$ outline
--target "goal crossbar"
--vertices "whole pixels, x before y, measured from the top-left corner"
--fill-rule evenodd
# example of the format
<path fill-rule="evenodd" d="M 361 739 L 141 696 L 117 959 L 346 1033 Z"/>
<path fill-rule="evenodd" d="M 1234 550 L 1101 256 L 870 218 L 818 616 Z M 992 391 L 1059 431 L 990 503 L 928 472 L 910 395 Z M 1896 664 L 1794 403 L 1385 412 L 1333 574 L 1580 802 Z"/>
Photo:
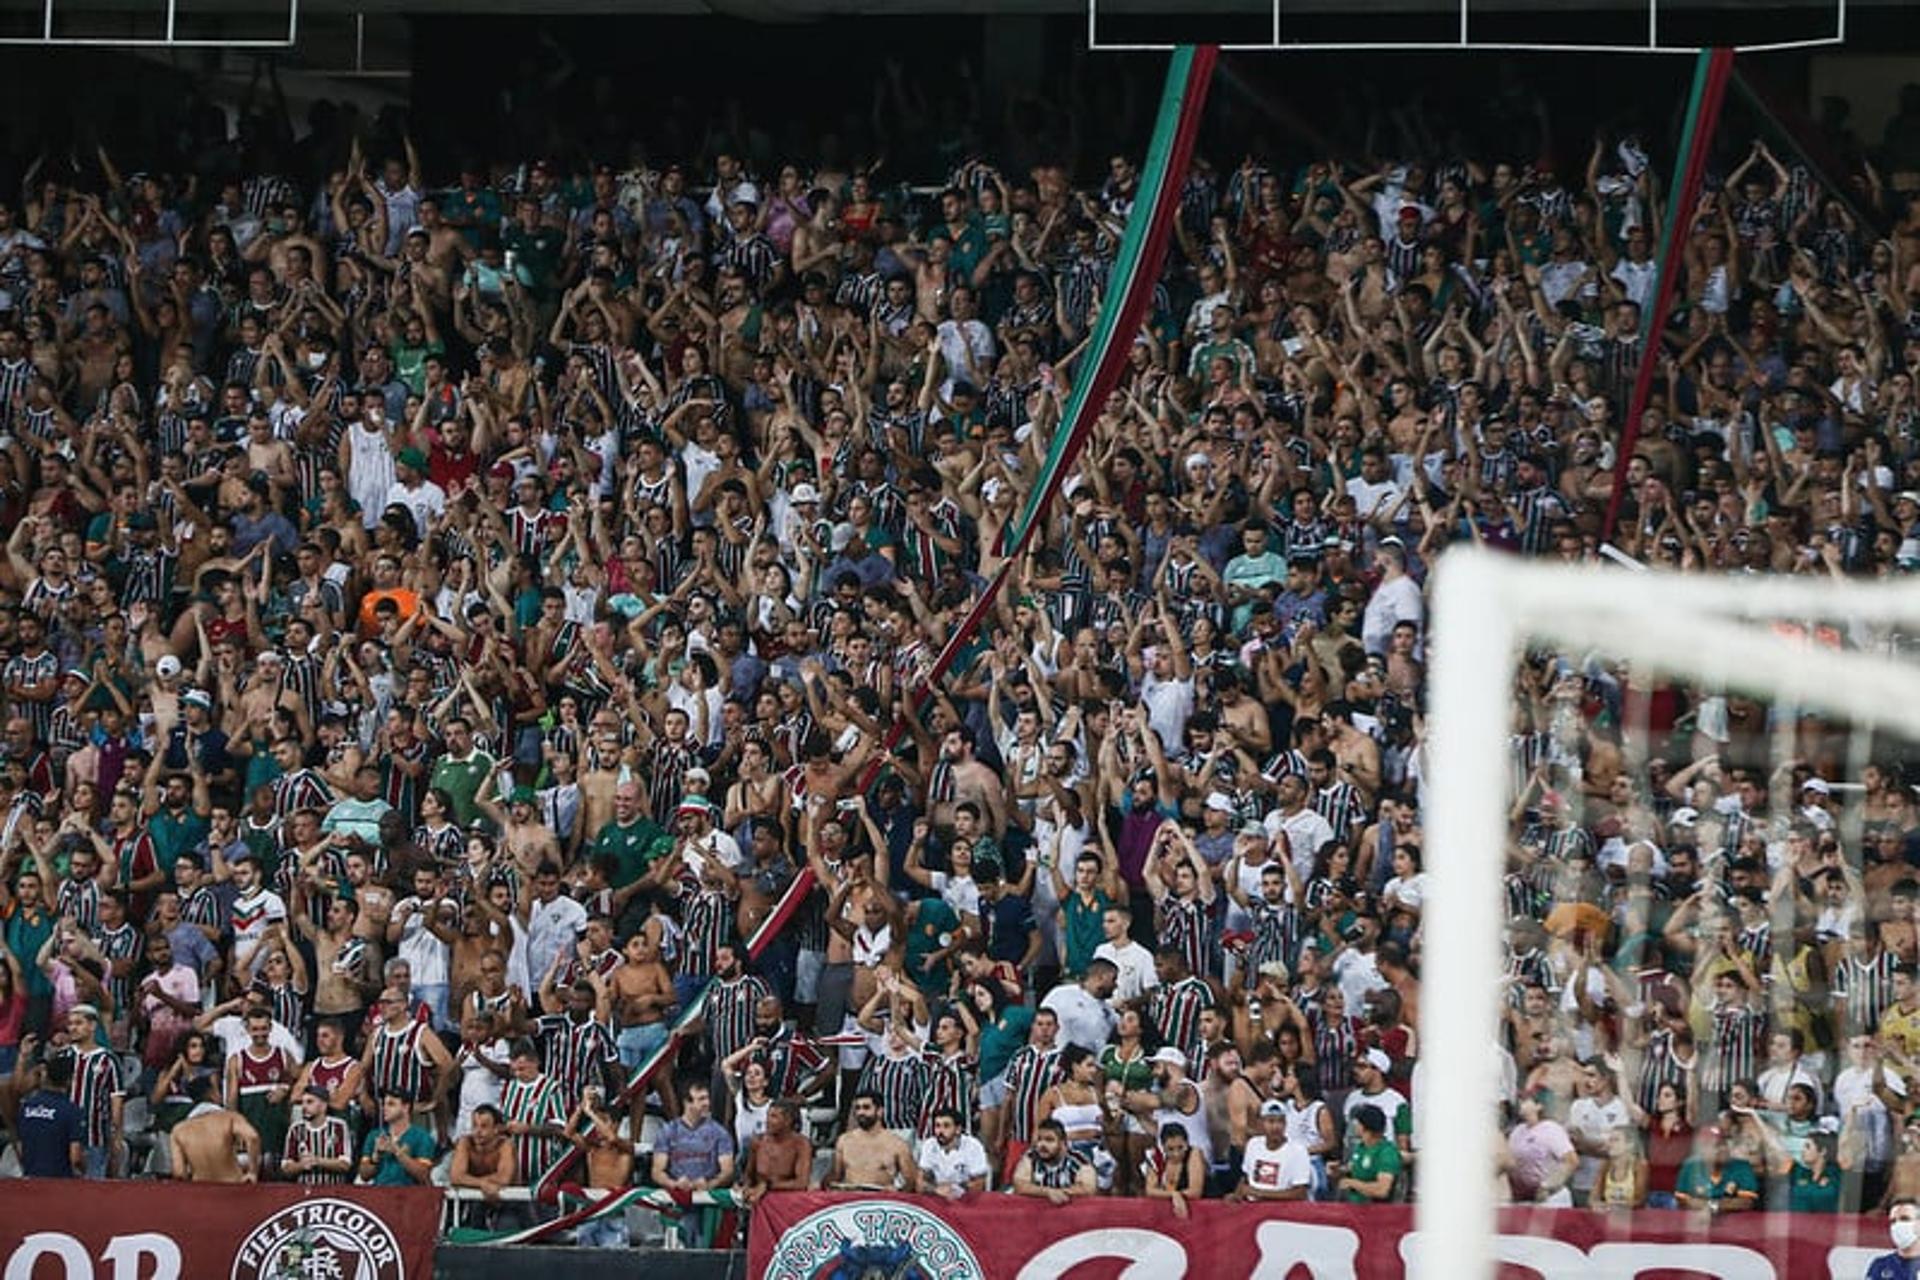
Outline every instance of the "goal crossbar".
<path fill-rule="evenodd" d="M 1225 52 L 1317 53 L 1330 52 L 1456 52 L 1468 50 L 1551 53 L 1697 55 L 1698 46 L 1663 43 L 1660 27 L 1662 0 L 1645 0 L 1646 37 L 1644 42 L 1578 43 L 1477 41 L 1473 37 L 1472 0 L 1457 0 L 1457 26 L 1454 38 L 1423 41 L 1396 41 L 1286 42 L 1282 16 L 1286 0 L 1269 0 L 1272 15 L 1268 40 L 1220 44 Z M 1830 31 L 1799 38 L 1730 46 L 1738 53 L 1815 49 L 1843 45 L 1847 37 L 1847 0 L 1832 0 L 1834 23 Z M 1100 0 L 1087 0 L 1087 47 L 1094 52 L 1169 52 L 1180 46 L 1174 42 L 1102 41 L 1099 37 Z"/>
<path fill-rule="evenodd" d="M 1448 552 L 1435 569 L 1426 844 L 1431 883 L 1424 921 L 1422 1052 L 1425 1076 L 1416 1104 L 1422 1157 L 1417 1163 L 1418 1257 L 1441 1262 L 1424 1273 L 1479 1280 L 1493 1275 L 1496 1081 L 1488 1069 L 1488 1046 L 1496 1041 L 1504 873 L 1508 834 L 1507 757 L 1513 677 L 1524 644 L 1537 638 L 1620 657 L 1639 670 L 1766 694 L 1771 699 L 1920 738 L 1920 666 L 1799 643 L 1741 619 L 1846 619 L 1860 624 L 1920 623 L 1920 579 L 1885 584 L 1784 578 L 1715 578 L 1538 564 L 1473 548 Z"/>

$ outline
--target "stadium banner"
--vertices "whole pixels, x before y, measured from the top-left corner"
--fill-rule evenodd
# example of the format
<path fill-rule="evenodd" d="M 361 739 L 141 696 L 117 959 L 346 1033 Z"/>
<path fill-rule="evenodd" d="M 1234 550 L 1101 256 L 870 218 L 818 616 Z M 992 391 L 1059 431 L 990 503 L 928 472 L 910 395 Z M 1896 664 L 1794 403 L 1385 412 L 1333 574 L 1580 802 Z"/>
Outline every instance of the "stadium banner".
<path fill-rule="evenodd" d="M 0 1181 L 0 1276 L 72 1280 L 280 1280 L 284 1277 L 338 1276 L 351 1280 L 431 1280 L 442 1199 L 438 1188 L 357 1188 L 15 1179 Z"/>
<path fill-rule="evenodd" d="M 1088 1199 L 1062 1206 L 1001 1194 L 970 1196 L 956 1204 L 926 1196 L 887 1197 L 795 1192 L 769 1195 L 753 1213 L 747 1273 L 763 1280 L 815 1280 L 846 1275 L 906 1275 L 935 1280 L 1117 1280 L 1127 1278 L 1233 1280 L 1305 1276 L 1318 1280 L 1397 1280 L 1410 1274 L 1420 1247 L 1412 1206 L 1256 1205 L 1195 1201 L 1181 1219 L 1164 1200 Z M 1884 1218 L 1746 1213 L 1714 1219 L 1675 1210 L 1606 1215 L 1583 1210 L 1503 1209 L 1496 1249 L 1503 1277 L 1569 1278 L 1714 1277 L 1724 1280 L 1859 1280 L 1871 1259 L 1890 1250 Z M 1448 1275 L 1445 1265 L 1420 1266 L 1420 1275 Z"/>

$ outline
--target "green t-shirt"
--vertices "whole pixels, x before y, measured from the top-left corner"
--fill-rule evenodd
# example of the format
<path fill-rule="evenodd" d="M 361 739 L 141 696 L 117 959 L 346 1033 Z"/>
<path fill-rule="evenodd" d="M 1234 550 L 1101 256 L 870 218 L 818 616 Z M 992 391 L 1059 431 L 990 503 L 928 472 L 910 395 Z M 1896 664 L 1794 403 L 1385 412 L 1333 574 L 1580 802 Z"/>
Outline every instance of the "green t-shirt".
<path fill-rule="evenodd" d="M 496 769 L 496 762 L 489 754 L 475 748 L 464 761 L 443 755 L 436 763 L 430 775 L 429 786 L 446 790 L 452 800 L 452 811 L 449 816 L 454 825 L 464 829 L 470 826 L 481 814 L 475 798 L 481 785 Z"/>
<path fill-rule="evenodd" d="M 934 953 L 951 946 L 961 926 L 960 918 L 943 899 L 937 896 L 929 896 L 919 901 L 914 921 L 906 936 L 905 949 L 905 969 L 909 978 L 922 990 L 945 990 L 949 982 L 949 969 L 945 957 L 930 968 L 923 967 L 923 962 Z"/>
<path fill-rule="evenodd" d="M 419 346 L 410 346 L 403 343 L 396 343 L 390 348 L 396 376 L 415 395 L 424 394 L 425 382 L 425 365 L 429 356 L 444 356 L 444 344 L 430 340 Z"/>
<path fill-rule="evenodd" d="M 169 813 L 164 807 L 149 820 L 148 830 L 157 860 L 166 874 L 168 886 L 172 886 L 174 863 L 181 853 L 193 850 L 205 839 L 210 829 L 209 820 L 194 813 L 191 808 L 183 809 L 177 816 Z"/>
<path fill-rule="evenodd" d="M 1840 1188 L 1840 1173 L 1830 1164 L 1821 1179 L 1816 1181 L 1806 1165 L 1795 1163 L 1790 1174 L 1789 1211 L 1799 1213 L 1835 1213 L 1839 1210 Z"/>
<path fill-rule="evenodd" d="M 1357 1145 L 1353 1153 L 1347 1176 L 1357 1181 L 1369 1182 L 1384 1174 L 1391 1174 L 1397 1179 L 1402 1175 L 1404 1167 L 1402 1156 L 1395 1141 L 1383 1140 L 1377 1143 Z M 1342 1194 L 1347 1201 L 1357 1203 L 1374 1203 L 1368 1197 L 1356 1191 L 1348 1190 Z"/>
<path fill-rule="evenodd" d="M 371 1181 L 375 1186 L 412 1186 L 419 1185 L 393 1153 L 377 1153 L 376 1145 L 381 1135 L 389 1131 L 383 1126 L 367 1134 L 362 1149 L 362 1157 L 376 1160 L 376 1169 Z M 397 1143 L 411 1158 L 431 1160 L 437 1154 L 434 1138 L 417 1125 L 410 1125 Z"/>
<path fill-rule="evenodd" d="M 594 850 L 597 855 L 611 855 L 618 865 L 611 884 L 616 888 L 623 888 L 637 881 L 652 863 L 672 847 L 672 836 L 649 818 L 643 816 L 623 827 L 617 820 L 606 823 L 595 837 Z"/>
<path fill-rule="evenodd" d="M 1104 940 L 1103 915 L 1114 904 L 1103 891 L 1095 890 L 1092 904 L 1084 903 L 1077 891 L 1069 893 L 1061 907 L 1064 919 L 1063 942 L 1065 951 L 1064 964 L 1065 973 L 1074 979 L 1083 976 L 1097 949 Z"/>
<path fill-rule="evenodd" d="M 1033 1010 L 1017 1005 L 1011 1005 L 1004 1009 L 997 1020 L 986 1024 L 981 1028 L 979 1061 L 980 1079 L 989 1082 L 1005 1069 L 1012 1055 L 1023 1045 L 1027 1043 L 1034 1016 Z"/>
<path fill-rule="evenodd" d="M 1709 1173 L 1705 1162 L 1696 1158 L 1685 1161 L 1676 1177 L 1675 1192 L 1701 1202 L 1728 1199 L 1741 1190 L 1758 1195 L 1759 1185 L 1752 1166 L 1745 1160 L 1734 1158 L 1724 1162 L 1720 1175 L 1716 1178 Z"/>

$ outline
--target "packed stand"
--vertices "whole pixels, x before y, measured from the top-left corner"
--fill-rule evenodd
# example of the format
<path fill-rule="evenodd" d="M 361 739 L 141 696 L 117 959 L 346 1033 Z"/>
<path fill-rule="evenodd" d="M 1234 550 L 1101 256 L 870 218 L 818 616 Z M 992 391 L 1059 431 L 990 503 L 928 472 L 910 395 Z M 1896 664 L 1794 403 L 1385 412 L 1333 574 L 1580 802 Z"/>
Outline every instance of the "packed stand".
<path fill-rule="evenodd" d="M 1425 581 L 1443 549 L 1468 542 L 1574 563 L 1596 557 L 1666 210 L 1638 142 L 1605 137 L 1563 171 L 1504 160 L 1195 167 L 1161 293 L 1062 499 L 945 680 L 923 678 L 984 583 L 1062 416 L 1139 179 L 1125 156 L 1094 183 L 967 162 L 935 197 L 905 201 L 860 171 L 750 174 L 729 154 L 704 172 L 475 166 L 430 189 L 414 147 L 345 156 L 318 191 L 270 171 L 213 189 L 117 170 L 108 154 L 0 209 L 4 734 L 0 742 L 0 1064 L 12 1153 L 27 1174 L 453 1185 L 488 1226 L 545 1211 L 508 1195 L 578 1153 L 587 1183 L 759 1195 L 808 1185 L 1071 1197 L 1403 1200 L 1418 1153 Z M 1829 1210 L 1920 1192 L 1919 814 L 1897 761 L 1870 766 L 1853 801 L 1831 735 L 1776 771 L 1767 709 L 1736 697 L 1654 686 L 1585 655 L 1531 654 L 1516 686 L 1507 1023 L 1488 1056 L 1505 1098 L 1502 1194 L 1544 1204 Z M 1686 219 L 1679 299 L 1630 468 L 1619 549 L 1666 569 L 1882 576 L 1920 563 L 1920 443 L 1915 433 L 1920 206 L 1867 169 L 1849 204 L 1757 143 Z M 625 1085 L 704 990 L 705 1008 L 671 1070 L 628 1099 Z M 747 943 L 804 868 L 816 887 L 759 955 Z M 583 1227 L 581 1243 L 624 1244 L 617 1220 Z"/>

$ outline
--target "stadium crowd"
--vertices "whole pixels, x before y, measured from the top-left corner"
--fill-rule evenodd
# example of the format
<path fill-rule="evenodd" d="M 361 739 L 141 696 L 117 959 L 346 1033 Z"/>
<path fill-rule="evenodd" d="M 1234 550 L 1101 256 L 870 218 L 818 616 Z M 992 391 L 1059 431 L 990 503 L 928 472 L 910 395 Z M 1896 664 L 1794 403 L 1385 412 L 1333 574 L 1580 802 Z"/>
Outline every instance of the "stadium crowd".
<path fill-rule="evenodd" d="M 1597 556 L 1665 220 L 1682 217 L 1680 303 L 1629 465 L 1619 550 L 1681 572 L 1891 575 L 1920 565 L 1920 205 L 1915 174 L 1863 168 L 1843 197 L 1758 142 L 1731 155 L 1698 208 L 1667 209 L 1639 141 L 1604 135 L 1578 157 L 1196 164 L 1153 316 L 1043 532 L 946 679 L 924 676 L 986 579 L 1062 414 L 1140 177 L 1125 155 L 1092 181 L 968 160 L 932 198 L 905 199 L 859 170 L 568 167 L 539 161 L 438 171 L 409 142 L 336 156 L 318 183 L 270 169 L 211 184 L 119 170 L 107 151 L 0 208 L 0 683 L 0 1057 L 11 1160 L 32 1175 L 449 1184 L 482 1192 L 481 1217 L 577 1148 L 594 1184 L 762 1193 L 811 1185 L 1072 1197 L 1402 1200 L 1419 1150 L 1425 594 L 1436 557 L 1463 542 L 1572 562 Z M 1532 653 L 1515 687 L 1508 1020 L 1489 1056 L 1508 1104 L 1500 1186 L 1520 1203 L 1826 1211 L 1920 1193 L 1920 811 L 1897 758 L 1849 778 L 1829 727 L 1805 721 L 1783 763 L 1769 709 L 1737 696 L 1652 684 L 1585 654 Z M 675 1063 L 629 1101 L 623 1086 L 703 989 L 706 1011 Z M 757 956 L 747 943 L 804 868 L 816 886 Z M 619 1221 L 583 1227 L 582 1243 L 622 1244 Z"/>

